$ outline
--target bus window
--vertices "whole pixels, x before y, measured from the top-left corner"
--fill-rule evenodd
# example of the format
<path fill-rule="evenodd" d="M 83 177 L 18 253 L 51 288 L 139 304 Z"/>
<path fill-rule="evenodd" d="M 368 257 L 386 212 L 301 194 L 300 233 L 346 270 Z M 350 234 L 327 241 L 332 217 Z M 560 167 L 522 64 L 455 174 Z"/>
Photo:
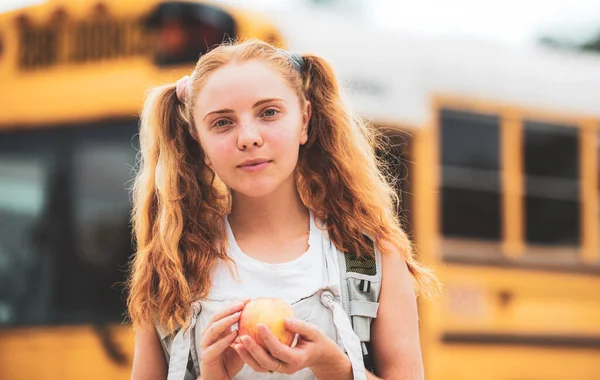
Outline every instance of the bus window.
<path fill-rule="evenodd" d="M 0 325 L 32 325 L 121 322 L 124 318 L 123 282 L 127 268 L 127 263 L 133 252 L 129 223 L 130 207 L 128 189 L 131 185 L 137 150 L 134 137 L 138 126 L 133 122 L 129 124 L 114 124 L 0 134 L 0 246 Z"/>
<path fill-rule="evenodd" d="M 58 203 L 51 199 L 56 193 L 57 188 L 55 179 L 58 173 L 52 150 L 47 148 L 53 145 L 52 139 L 31 139 L 22 134 L 5 134 L 0 139 L 0 219 L 0 325 L 38 324 L 47 322 L 51 312 L 51 298 L 53 275 L 52 264 L 60 247 L 61 235 L 53 219 L 60 216 L 60 211 L 54 206 Z"/>
<path fill-rule="evenodd" d="M 525 121 L 524 126 L 525 214 L 526 228 L 526 242 L 536 244 L 548 244 L 577 245 L 580 241 L 579 151 L 579 130 L 574 127 L 554 125 L 531 121 Z"/>
<path fill-rule="evenodd" d="M 501 238 L 501 199 L 499 165 L 499 118 L 495 116 L 470 113 L 452 110 L 442 110 L 440 115 L 441 183 L 441 227 L 443 236 L 497 241 Z"/>
<path fill-rule="evenodd" d="M 205 53 L 209 49 L 228 40 L 234 40 L 237 36 L 235 21 L 231 15 L 217 7 L 207 4 L 195 3 L 184 1 L 160 3 L 147 18 L 145 24 L 149 31 L 153 32 L 156 46 L 155 62 L 160 65 L 194 64 L 200 55 Z"/>
<path fill-rule="evenodd" d="M 132 123 L 79 129 L 74 133 L 71 140 L 71 182 L 72 186 L 71 237 L 72 246 L 69 255 L 64 255 L 59 266 L 61 271 L 58 295 L 58 301 L 61 322 L 108 322 L 124 320 L 124 300 L 122 296 L 122 283 L 127 267 L 127 261 L 132 253 L 132 243 L 129 224 L 130 214 L 130 204 L 128 190 L 131 185 L 136 154 L 135 141 L 136 125 Z"/>

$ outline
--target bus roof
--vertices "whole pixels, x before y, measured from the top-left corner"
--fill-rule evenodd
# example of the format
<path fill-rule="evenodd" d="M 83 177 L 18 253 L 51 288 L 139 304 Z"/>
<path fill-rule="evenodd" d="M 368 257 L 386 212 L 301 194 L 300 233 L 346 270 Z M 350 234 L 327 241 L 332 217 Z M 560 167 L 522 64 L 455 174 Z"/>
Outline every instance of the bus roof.
<path fill-rule="evenodd" d="M 223 34 L 238 38 L 257 37 L 283 45 L 278 32 L 270 21 L 260 13 L 204 0 L 190 0 L 174 1 L 150 0 L 142 2 L 135 0 L 102 0 L 95 2 L 79 0 L 51 0 L 43 3 L 0 14 L 0 105 L 0 129 L 62 125 L 108 119 L 135 118 L 138 114 L 147 91 L 151 87 L 173 81 L 191 71 L 201 50 L 221 42 Z M 206 34 L 193 41 L 186 37 L 199 31 Z M 160 34 L 162 44 L 149 36 Z M 160 45 L 164 49 L 159 54 L 154 50 Z M 173 3 L 168 10 L 164 3 Z"/>
<path fill-rule="evenodd" d="M 430 123 L 432 102 L 438 98 L 451 97 L 476 100 L 496 104 L 596 119 L 600 118 L 600 55 L 552 50 L 541 46 L 535 47 L 512 48 L 489 42 L 456 39 L 419 37 L 381 29 L 366 23 L 356 25 L 358 20 L 341 18 L 331 14 L 320 15 L 306 7 L 289 12 L 282 8 L 272 15 L 291 49 L 300 52 L 311 52 L 324 56 L 334 65 L 339 78 L 343 81 L 355 110 L 377 122 L 421 127 Z"/>
<path fill-rule="evenodd" d="M 430 124 L 434 100 L 446 97 L 480 101 L 526 109 L 545 110 L 600 120 L 600 55 L 557 51 L 542 47 L 514 48 L 478 41 L 420 37 L 382 29 L 356 18 L 339 16 L 334 12 L 318 11 L 307 5 L 260 7 L 257 2 L 245 16 L 259 26 L 275 25 L 290 50 L 315 53 L 326 57 L 333 65 L 347 92 L 356 113 L 379 123 L 417 128 Z M 4 49 L 0 56 L 0 74 L 4 90 L 0 94 L 4 109 L 0 116 L 0 124 L 39 124 L 49 119 L 44 114 L 51 114 L 56 122 L 86 118 L 93 108 L 98 115 L 135 115 L 147 88 L 183 74 L 187 69 L 159 71 L 152 64 L 133 59 L 107 62 L 102 71 L 74 70 L 69 65 L 44 71 L 36 71 L 26 75 L 7 63 L 16 60 L 17 48 L 8 44 L 17 42 L 13 24 L 14 19 L 21 15 L 44 21 L 56 9 L 65 8 L 75 17 L 88 17 L 91 7 L 102 4 L 119 17 L 140 15 L 160 1 L 152 0 L 147 2 L 107 0 L 95 3 L 79 0 L 51 0 L 44 3 L 0 15 L 0 39 L 4 39 Z M 244 2 L 228 0 L 207 2 L 221 4 L 232 13 L 246 12 L 235 6 Z M 59 89 L 61 100 L 69 105 L 57 109 L 55 101 L 46 101 L 57 94 Z M 41 93 L 31 93 L 42 81 L 45 87 Z M 104 104 L 90 106 L 95 100 L 102 98 Z M 96 88 L 96 95 L 90 92 L 90 88 Z M 30 112 L 33 106 L 39 113 Z"/>

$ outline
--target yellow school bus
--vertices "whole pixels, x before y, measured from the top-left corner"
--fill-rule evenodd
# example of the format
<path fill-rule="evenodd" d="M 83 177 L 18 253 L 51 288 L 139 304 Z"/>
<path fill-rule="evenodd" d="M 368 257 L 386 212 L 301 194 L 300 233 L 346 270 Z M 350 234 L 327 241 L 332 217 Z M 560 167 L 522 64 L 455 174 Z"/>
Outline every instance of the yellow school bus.
<path fill-rule="evenodd" d="M 129 226 L 129 187 L 136 155 L 137 116 L 146 88 L 182 77 L 205 49 L 228 38 L 257 37 L 287 47 L 292 51 L 320 53 L 332 62 L 357 113 L 385 131 L 392 144 L 381 154 L 395 166 L 402 202 L 401 214 L 423 260 L 435 268 L 445 286 L 443 298 L 420 301 L 421 336 L 427 380 L 521 380 L 596 379 L 600 360 L 600 248 L 598 238 L 598 148 L 600 124 L 600 59 L 590 55 L 566 54 L 537 49 L 515 51 L 492 45 L 400 35 L 359 24 L 333 9 L 269 7 L 250 10 L 201 1 L 54 1 L 0 15 L 0 379 L 128 379 L 133 351 L 133 336 L 125 320 L 121 288 L 114 284 L 124 280 L 127 262 L 133 252 Z"/>
<path fill-rule="evenodd" d="M 147 88 L 174 80 L 190 72 L 200 54 L 227 39 L 259 38 L 283 47 L 281 35 L 265 17 L 247 10 L 200 1 L 51 0 L 42 4 L 0 14 L 0 379 L 129 379 L 133 355 L 133 336 L 125 320 L 122 283 L 132 251 L 129 221 L 130 203 L 128 193 L 137 151 L 138 114 Z"/>
<path fill-rule="evenodd" d="M 280 29 L 294 42 L 289 49 L 321 54 L 332 62 L 354 109 L 384 131 L 392 143 L 385 155 L 396 168 L 402 200 L 401 215 L 416 242 L 419 255 L 436 270 L 446 289 L 441 298 L 419 301 L 423 353 L 427 380 L 520 380 L 599 379 L 600 357 L 600 277 L 598 152 L 600 127 L 600 57 L 589 54 L 558 52 L 539 47 L 512 49 L 491 43 L 436 37 L 421 37 L 362 26 L 358 29 L 353 21 L 313 22 L 307 32 L 297 14 L 277 13 Z"/>

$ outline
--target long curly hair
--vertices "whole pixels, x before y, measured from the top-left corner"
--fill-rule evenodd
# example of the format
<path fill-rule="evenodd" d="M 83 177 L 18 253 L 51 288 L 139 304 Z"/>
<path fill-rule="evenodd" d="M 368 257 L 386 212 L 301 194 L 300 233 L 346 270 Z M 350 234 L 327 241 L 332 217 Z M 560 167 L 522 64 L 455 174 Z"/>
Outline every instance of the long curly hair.
<path fill-rule="evenodd" d="M 223 219 L 231 209 L 231 196 L 216 174 L 206 165 L 191 111 L 197 95 L 213 72 L 229 63 L 251 60 L 262 60 L 280 72 L 291 88 L 295 89 L 302 106 L 309 100 L 312 107 L 312 116 L 308 128 L 308 142 L 301 147 L 295 175 L 301 199 L 326 225 L 330 238 L 337 248 L 348 254 L 367 255 L 372 252 L 365 234 L 377 241 L 389 241 L 400 251 L 414 279 L 415 289 L 426 296 L 436 290 L 437 281 L 432 271 L 417 262 L 411 242 L 402 228 L 398 216 L 399 200 L 383 161 L 377 158 L 375 150 L 382 147 L 383 139 L 378 130 L 352 116 L 344 106 L 338 82 L 330 65 L 323 58 L 308 54 L 301 55 L 304 61 L 300 74 L 287 53 L 261 41 L 250 41 L 220 45 L 200 58 L 190 78 L 190 90 L 183 104 L 177 97 L 175 83 L 151 89 L 141 113 L 139 170 L 133 186 L 133 206 L 132 219 L 137 247 L 128 284 L 128 311 L 134 325 L 157 324 L 172 329 L 177 325 L 185 326 L 190 303 L 207 295 L 210 288 L 210 271 L 219 260 L 230 260 L 226 253 L 226 235 Z"/>

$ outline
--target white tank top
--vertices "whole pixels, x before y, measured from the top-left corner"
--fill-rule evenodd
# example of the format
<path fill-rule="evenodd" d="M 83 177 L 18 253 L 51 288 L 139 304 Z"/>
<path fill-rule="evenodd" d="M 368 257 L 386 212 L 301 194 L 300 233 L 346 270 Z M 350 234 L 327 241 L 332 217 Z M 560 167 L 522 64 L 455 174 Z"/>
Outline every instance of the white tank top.
<path fill-rule="evenodd" d="M 281 297 L 292 305 L 296 317 L 320 327 L 322 333 L 332 339 L 346 351 L 351 363 L 355 380 L 367 380 L 363 360 L 361 342 L 353 330 L 350 320 L 342 307 L 338 251 L 329 239 L 327 232 L 317 227 L 322 222 L 315 219 L 311 211 L 310 216 L 309 249 L 296 260 L 278 264 L 265 263 L 245 255 L 238 246 L 227 220 L 225 220 L 228 238 L 228 254 L 237 264 L 237 278 L 233 277 L 226 262 L 218 262 L 211 275 L 212 283 L 211 291 L 205 299 L 193 302 L 190 329 L 179 329 L 170 346 L 168 380 L 194 380 L 187 368 L 190 350 L 194 350 L 200 363 L 202 354 L 196 344 L 202 340 L 202 332 L 212 316 L 230 303 L 245 297 Z M 237 380 L 317 380 L 309 368 L 305 368 L 291 375 L 279 373 L 256 373 L 247 365 L 233 378 Z M 196 373 L 200 372 L 199 363 L 194 362 Z"/>
<path fill-rule="evenodd" d="M 316 289 L 324 286 L 323 281 L 324 276 L 323 255 L 329 255 L 328 259 L 337 266 L 338 258 L 335 251 L 323 249 L 323 239 L 329 242 L 327 231 L 319 229 L 316 224 L 323 225 L 316 219 L 310 211 L 309 246 L 306 252 L 296 259 L 288 262 L 274 264 L 262 262 L 247 255 L 240 249 L 227 219 L 225 219 L 228 243 L 228 254 L 237 265 L 237 278 L 231 276 L 229 266 L 224 262 L 219 262 L 211 274 L 212 286 L 207 298 L 211 300 L 218 300 L 265 297 L 274 297 L 284 299 L 290 304 L 314 293 Z"/>

